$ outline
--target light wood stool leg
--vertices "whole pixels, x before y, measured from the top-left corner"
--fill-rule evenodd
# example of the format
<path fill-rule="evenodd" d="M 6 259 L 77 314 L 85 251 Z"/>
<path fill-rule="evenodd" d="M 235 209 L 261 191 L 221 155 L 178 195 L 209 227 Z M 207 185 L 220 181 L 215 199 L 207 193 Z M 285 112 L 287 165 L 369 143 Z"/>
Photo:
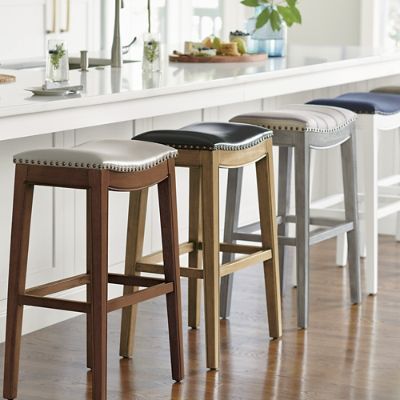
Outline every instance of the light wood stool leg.
<path fill-rule="evenodd" d="M 147 188 L 140 191 L 134 191 L 130 193 L 129 210 L 126 247 L 125 268 L 125 275 L 141 275 L 136 270 L 136 262 L 142 255 L 145 230 L 146 213 L 147 209 L 148 190 Z M 122 312 L 120 342 L 120 356 L 127 358 L 132 357 L 134 343 L 137 312 L 137 305 L 123 308 Z M 132 294 L 139 289 L 137 287 L 129 286 L 125 286 L 122 294 L 126 295 Z"/>
<path fill-rule="evenodd" d="M 310 174 L 310 150 L 306 135 L 299 135 L 296 141 L 295 148 L 295 165 L 296 217 L 296 252 L 297 280 L 298 284 L 297 289 L 297 302 L 298 324 L 298 328 L 306 329 L 308 325 L 309 303 L 309 220 L 310 198 L 309 180 Z"/>
<path fill-rule="evenodd" d="M 90 188 L 87 192 L 91 202 L 91 224 L 92 230 L 91 234 L 92 242 L 91 246 L 92 252 L 92 272 L 91 276 L 92 294 L 91 314 L 92 318 L 93 340 L 93 372 L 92 400 L 106 400 L 107 394 L 107 294 L 108 270 L 108 171 L 104 171 L 90 170 L 89 175 Z"/>
<path fill-rule="evenodd" d="M 160 209 L 162 237 L 163 253 L 166 282 L 173 282 L 174 286 L 174 291 L 166 295 L 168 317 L 170 348 L 171 356 L 172 376 L 174 380 L 180 382 L 183 378 L 184 373 L 183 360 L 183 348 L 181 306 L 180 275 L 179 256 L 178 226 L 177 217 L 176 190 L 175 181 L 174 162 L 168 160 L 169 177 L 165 180 L 158 184 L 159 201 Z"/>
<path fill-rule="evenodd" d="M 3 397 L 7 399 L 13 399 L 17 397 L 18 378 L 23 312 L 23 306 L 18 303 L 18 296 L 24 294 L 25 290 L 30 228 L 33 193 L 33 186 L 25 183 L 28 167 L 16 165 L 13 214 L 12 226 L 10 260 L 10 271 L 8 289 L 6 332 Z"/>
<path fill-rule="evenodd" d="M 355 140 L 355 135 L 353 134 L 346 142 L 341 145 L 343 179 L 345 210 L 345 216 L 347 221 L 353 221 L 354 225 L 354 230 L 347 232 L 348 246 L 348 257 L 351 295 L 351 300 L 353 304 L 357 304 L 361 302 L 360 260 L 359 251 L 359 242 L 358 203 L 357 172 L 356 163 Z"/>
<path fill-rule="evenodd" d="M 260 219 L 260 225 L 263 248 L 272 250 L 272 258 L 264 263 L 264 271 L 267 301 L 269 328 L 271 337 L 277 338 L 282 336 L 281 298 L 279 268 L 279 261 L 275 205 L 274 178 L 272 144 L 272 140 L 268 140 L 266 157 L 260 160 L 256 163 L 257 179 Z"/>
<path fill-rule="evenodd" d="M 201 203 L 200 199 L 201 195 L 201 185 L 200 168 L 191 167 L 190 169 L 189 210 L 189 241 L 196 244 L 195 250 L 188 255 L 188 264 L 190 268 L 201 268 L 202 261 L 200 252 L 197 247 L 197 243 L 201 242 L 202 233 L 201 232 Z M 199 326 L 200 322 L 201 287 L 202 283 L 200 279 L 189 278 L 188 287 L 188 325 L 195 330 Z"/>
<path fill-rule="evenodd" d="M 226 201 L 226 205 L 224 231 L 224 243 L 234 243 L 233 237 L 233 233 L 237 231 L 239 223 L 239 217 L 241 196 L 243 179 L 243 168 L 228 169 L 228 179 Z M 230 316 L 232 293 L 234 274 L 225 275 L 221 280 L 220 307 L 220 314 L 221 318 L 226 319 Z M 222 264 L 224 264 L 234 260 L 234 254 L 224 252 L 222 258 Z"/>
<path fill-rule="evenodd" d="M 211 369 L 219 369 L 219 361 L 220 330 L 219 315 L 219 286 L 220 282 L 219 265 L 219 175 L 218 162 L 216 152 L 212 151 L 203 151 L 201 155 L 202 159 L 202 169 L 201 173 L 202 187 L 203 251 L 204 267 L 204 290 L 206 337 L 207 367 Z"/>

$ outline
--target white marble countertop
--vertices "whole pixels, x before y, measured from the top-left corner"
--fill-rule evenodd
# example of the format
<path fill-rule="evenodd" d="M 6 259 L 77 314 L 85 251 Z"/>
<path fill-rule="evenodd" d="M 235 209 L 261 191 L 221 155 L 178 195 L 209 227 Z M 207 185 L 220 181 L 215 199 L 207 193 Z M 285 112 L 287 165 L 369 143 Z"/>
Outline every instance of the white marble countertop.
<path fill-rule="evenodd" d="M 76 109 L 84 109 L 88 107 L 125 103 L 131 106 L 136 105 L 139 100 L 145 101 L 141 113 L 130 111 L 118 117 L 99 117 L 98 122 L 87 118 L 85 123 L 73 124 L 65 121 L 69 129 L 139 118 L 160 115 L 174 111 L 178 112 L 208 106 L 215 106 L 259 98 L 267 97 L 392 75 L 400 72 L 400 52 L 374 51 L 360 48 L 322 47 L 301 46 L 290 48 L 287 58 L 270 58 L 267 62 L 222 64 L 190 64 L 164 63 L 161 73 L 142 75 L 141 62 L 126 64 L 120 69 L 108 67 L 90 69 L 88 73 L 77 70 L 70 71 L 70 84 L 83 84 L 84 89 L 80 95 L 61 97 L 43 97 L 33 96 L 24 88 L 42 85 L 45 73 L 43 68 L 20 70 L 2 70 L 0 65 L 0 73 L 9 73 L 15 75 L 17 79 L 16 83 L 0 85 L 0 132 L 2 139 L 6 125 L 2 126 L 2 120 L 39 113 Z M 153 106 L 147 100 L 164 98 L 164 103 L 154 101 L 154 110 L 147 110 Z M 203 93 L 202 101 L 198 96 L 187 97 L 188 95 Z M 176 98 L 170 96 L 186 94 L 186 97 Z M 175 100 L 174 108 L 168 104 Z M 53 124 L 47 129 L 55 129 Z"/>

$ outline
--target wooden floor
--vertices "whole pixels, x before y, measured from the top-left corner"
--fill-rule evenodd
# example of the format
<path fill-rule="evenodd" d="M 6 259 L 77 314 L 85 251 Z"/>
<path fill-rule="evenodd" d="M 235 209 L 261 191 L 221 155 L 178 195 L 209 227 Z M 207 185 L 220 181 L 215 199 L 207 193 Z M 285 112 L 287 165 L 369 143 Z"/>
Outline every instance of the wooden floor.
<path fill-rule="evenodd" d="M 392 238 L 380 238 L 380 294 L 376 297 L 364 297 L 362 307 L 350 306 L 347 283 L 347 271 L 334 266 L 334 241 L 313 247 L 311 271 L 311 304 L 310 327 L 307 331 L 296 330 L 295 289 L 287 288 L 284 300 L 284 338 L 279 341 L 269 341 L 266 336 L 267 328 L 262 272 L 259 266 L 236 275 L 233 310 L 230 321 L 221 321 L 222 335 L 222 364 L 219 372 L 207 372 L 205 368 L 204 330 L 185 330 L 184 343 L 185 349 L 186 377 L 182 384 L 173 384 L 170 377 L 167 329 L 164 300 L 157 300 L 140 306 L 135 359 L 121 361 L 118 356 L 119 323 L 120 313 L 112 313 L 109 319 L 109 378 L 108 399 L 185 399 L 192 400 L 221 399 L 338 400 L 345 399 L 400 400 L 400 244 L 396 244 Z M 78 400 L 90 398 L 91 377 L 85 367 L 85 319 L 80 316 L 74 319 L 23 337 L 19 400 Z M 185 296 L 184 323 L 187 318 Z M 186 282 L 183 287 L 186 294 Z"/>

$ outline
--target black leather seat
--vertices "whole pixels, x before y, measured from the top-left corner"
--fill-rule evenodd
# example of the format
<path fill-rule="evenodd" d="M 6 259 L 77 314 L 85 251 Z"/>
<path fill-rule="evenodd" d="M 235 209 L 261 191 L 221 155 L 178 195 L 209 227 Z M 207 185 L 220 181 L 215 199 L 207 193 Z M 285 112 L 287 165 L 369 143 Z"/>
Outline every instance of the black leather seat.
<path fill-rule="evenodd" d="M 358 114 L 373 114 L 390 115 L 400 112 L 400 96 L 395 94 L 372 92 L 356 92 L 354 93 L 349 93 L 330 99 L 320 99 L 314 100 L 308 103 L 309 104 L 331 106 L 344 108 L 352 111 Z"/>
<path fill-rule="evenodd" d="M 159 143 L 182 149 L 213 150 L 239 150 L 252 147 L 266 139 L 272 137 L 272 131 L 266 129 L 262 127 L 236 123 L 210 123 L 198 123 L 187 126 L 177 130 L 156 130 L 137 135 L 133 140 L 138 140 Z"/>

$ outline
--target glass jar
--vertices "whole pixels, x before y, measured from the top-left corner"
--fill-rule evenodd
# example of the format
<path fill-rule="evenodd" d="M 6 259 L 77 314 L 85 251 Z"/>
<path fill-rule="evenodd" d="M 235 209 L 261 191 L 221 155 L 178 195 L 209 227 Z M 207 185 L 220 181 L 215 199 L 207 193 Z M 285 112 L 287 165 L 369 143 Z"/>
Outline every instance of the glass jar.
<path fill-rule="evenodd" d="M 249 46 L 249 52 L 254 53 L 266 53 L 270 57 L 283 57 L 286 55 L 287 41 L 287 27 L 283 22 L 281 29 L 275 32 L 269 22 L 259 29 L 256 29 L 257 16 L 263 11 L 264 7 L 262 6 L 256 8 L 255 12 L 255 16 L 250 18 L 247 22 L 247 31 L 251 33 L 251 38 Z"/>
<path fill-rule="evenodd" d="M 152 72 L 160 71 L 161 67 L 161 63 L 160 59 L 161 55 L 161 45 L 160 38 L 159 34 L 151 34 L 149 33 L 144 36 L 143 61 L 143 71 Z"/>
<path fill-rule="evenodd" d="M 68 82 L 69 78 L 69 69 L 68 52 L 66 42 L 62 40 L 52 40 L 54 39 L 48 41 L 48 49 L 46 63 L 46 84 L 57 84 L 64 83 Z"/>

